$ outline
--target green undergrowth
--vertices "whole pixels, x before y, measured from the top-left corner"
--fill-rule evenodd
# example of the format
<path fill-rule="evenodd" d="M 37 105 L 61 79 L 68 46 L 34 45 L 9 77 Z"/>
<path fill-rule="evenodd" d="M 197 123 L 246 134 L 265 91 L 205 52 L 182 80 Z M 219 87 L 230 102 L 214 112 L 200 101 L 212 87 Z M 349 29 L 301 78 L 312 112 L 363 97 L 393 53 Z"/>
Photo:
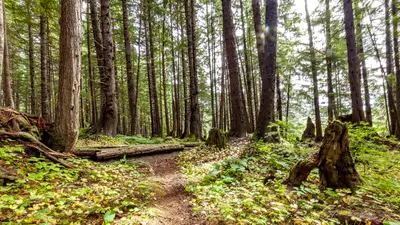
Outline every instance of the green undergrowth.
<path fill-rule="evenodd" d="M 147 216 L 147 204 L 160 189 L 160 185 L 146 179 L 147 169 L 141 168 L 136 164 L 118 162 L 106 164 L 102 164 L 81 159 L 72 159 L 67 161 L 75 167 L 71 170 L 42 158 L 28 157 L 24 154 L 22 147 L 1 147 L 0 152 L 0 166 L 11 172 L 15 173 L 19 179 L 12 183 L 0 187 L 0 224 L 108 224 L 112 221 L 122 221 L 117 224 L 131 224 Z M 123 221 L 130 221 L 125 223 Z"/>
<path fill-rule="evenodd" d="M 400 221 L 400 152 L 376 143 L 378 138 L 372 128 L 364 127 L 350 127 L 350 147 L 355 160 L 357 169 L 363 181 L 361 187 L 352 194 L 350 190 L 336 190 L 328 189 L 320 192 L 318 172 L 316 168 L 312 171 L 307 181 L 299 188 L 288 189 L 284 182 L 289 173 L 289 169 L 299 160 L 304 159 L 311 151 L 316 150 L 295 142 L 285 142 L 278 144 L 270 144 L 258 143 L 252 147 L 242 148 L 231 148 L 217 152 L 211 152 L 206 148 L 195 149 L 181 153 L 180 158 L 180 166 L 186 180 L 186 189 L 193 194 L 192 204 L 195 212 L 203 214 L 211 221 L 215 223 L 236 224 L 340 224 L 339 218 L 347 218 L 357 222 L 363 221 L 369 224 L 367 220 L 384 219 L 386 224 L 399 224 L 392 221 Z"/>

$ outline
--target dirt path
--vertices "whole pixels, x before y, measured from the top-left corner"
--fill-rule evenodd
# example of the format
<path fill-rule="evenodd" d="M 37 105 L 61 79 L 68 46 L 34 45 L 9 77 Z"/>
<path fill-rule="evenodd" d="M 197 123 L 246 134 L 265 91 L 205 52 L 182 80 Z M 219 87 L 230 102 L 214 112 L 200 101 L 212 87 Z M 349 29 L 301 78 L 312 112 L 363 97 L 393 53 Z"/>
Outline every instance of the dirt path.
<path fill-rule="evenodd" d="M 156 216 L 145 224 L 164 225 L 194 225 L 207 224 L 204 219 L 200 218 L 199 216 L 193 215 L 191 206 L 188 204 L 192 197 L 185 190 L 184 185 L 184 181 L 180 173 L 176 162 L 179 152 L 174 152 L 172 153 L 162 154 L 140 157 L 128 160 L 133 161 L 140 161 L 148 163 L 152 168 L 154 172 L 152 179 L 162 185 L 164 193 L 157 196 L 151 207 L 155 207 L 157 214 Z"/>

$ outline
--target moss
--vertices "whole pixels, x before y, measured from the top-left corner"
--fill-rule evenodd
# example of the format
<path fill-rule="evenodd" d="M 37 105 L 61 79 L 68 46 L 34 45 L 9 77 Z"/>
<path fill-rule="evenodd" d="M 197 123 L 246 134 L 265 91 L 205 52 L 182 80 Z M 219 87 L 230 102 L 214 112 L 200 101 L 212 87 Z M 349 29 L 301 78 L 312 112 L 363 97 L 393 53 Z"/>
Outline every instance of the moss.
<path fill-rule="evenodd" d="M 214 128 L 209 131 L 209 133 L 208 138 L 206 142 L 207 145 L 210 146 L 215 146 L 219 149 L 222 149 L 226 147 L 227 143 L 227 136 L 221 130 Z"/>

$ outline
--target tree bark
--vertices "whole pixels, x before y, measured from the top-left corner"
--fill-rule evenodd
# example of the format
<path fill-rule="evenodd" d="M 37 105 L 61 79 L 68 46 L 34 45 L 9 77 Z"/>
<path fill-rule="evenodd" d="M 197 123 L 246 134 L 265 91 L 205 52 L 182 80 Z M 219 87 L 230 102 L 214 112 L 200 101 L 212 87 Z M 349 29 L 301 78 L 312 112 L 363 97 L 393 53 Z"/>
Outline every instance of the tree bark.
<path fill-rule="evenodd" d="M 130 39 L 129 28 L 128 18 L 129 18 L 127 7 L 126 0 L 122 0 L 123 22 L 124 39 L 125 47 L 126 70 L 127 72 L 127 79 L 128 97 L 130 113 L 131 125 L 131 131 L 132 135 L 134 134 L 133 130 L 136 123 L 135 122 L 136 118 L 134 115 L 137 113 L 134 111 L 137 111 L 135 99 L 135 84 L 133 68 L 132 55 L 131 43 Z"/>
<path fill-rule="evenodd" d="M 41 66 L 40 64 L 41 72 L 41 112 L 42 116 L 45 121 L 50 121 L 49 115 L 48 94 L 48 90 L 47 68 L 47 59 L 48 55 L 47 48 L 47 34 L 46 36 L 47 30 L 46 24 L 47 22 L 47 17 L 41 14 L 40 19 L 40 32 L 41 58 L 40 56 L 41 62 Z"/>
<path fill-rule="evenodd" d="M 102 108 L 102 119 L 101 124 L 103 134 L 109 136 L 115 136 L 117 132 L 118 115 L 117 104 L 116 92 L 115 79 L 115 74 L 113 62 L 114 54 L 113 50 L 112 25 L 110 5 L 110 0 L 101 0 L 101 22 L 103 42 L 103 55 L 104 76 L 101 80 L 101 84 L 105 93 L 105 102 Z"/>
<path fill-rule="evenodd" d="M 332 69 L 333 51 L 331 41 L 331 19 L 330 0 L 325 0 L 325 18 L 326 40 L 326 60 L 327 70 L 328 100 L 328 119 L 332 121 L 332 120 L 338 116 L 338 111 L 336 107 L 335 98 L 335 94 L 333 90 L 332 75 Z"/>
<path fill-rule="evenodd" d="M 185 0 L 185 6 L 186 24 L 188 43 L 189 68 L 190 92 L 190 134 L 197 138 L 201 138 L 200 111 L 198 101 L 198 82 L 197 71 L 196 48 L 196 32 L 195 34 L 196 26 L 196 21 L 195 0 Z"/>
<path fill-rule="evenodd" d="M 365 110 L 366 116 L 366 120 L 372 127 L 372 111 L 371 109 L 370 98 L 368 80 L 368 76 L 367 72 L 365 56 L 364 51 L 363 35 L 362 30 L 362 25 L 360 20 L 357 20 L 356 28 L 357 42 L 358 45 L 357 52 L 361 62 L 361 70 L 363 81 L 364 90 Z M 355 12 L 358 13 L 359 9 L 358 5 L 358 1 L 356 1 L 355 4 Z"/>
<path fill-rule="evenodd" d="M 162 131 L 161 130 L 161 126 L 159 110 L 156 82 L 155 67 L 154 58 L 153 35 L 151 15 L 151 0 L 146 0 L 147 22 L 147 29 L 148 35 L 145 36 L 148 38 L 147 43 L 147 48 L 146 53 L 148 72 L 148 81 L 150 100 L 151 117 L 152 131 L 152 136 L 154 137 L 161 136 Z"/>
<path fill-rule="evenodd" d="M 345 28 L 346 36 L 347 50 L 349 73 L 349 77 L 351 94 L 352 110 L 352 123 L 358 123 L 365 120 L 361 95 L 360 74 L 359 60 L 357 54 L 356 40 L 354 28 L 354 22 L 353 11 L 352 0 L 343 0 L 344 4 L 344 12 Z"/>
<path fill-rule="evenodd" d="M 139 29 L 138 48 L 138 57 L 137 68 L 136 83 L 134 99 L 135 99 L 135 104 L 134 113 L 132 116 L 134 119 L 132 124 L 131 125 L 131 134 L 134 135 L 137 133 L 138 117 L 138 107 L 139 89 L 140 81 L 141 61 L 141 44 L 142 38 L 141 36 L 142 32 L 142 28 L 143 18 L 142 20 L 143 11 L 142 4 L 141 7 L 141 14 L 139 18 Z"/>
<path fill-rule="evenodd" d="M 79 103 L 80 89 L 81 67 L 82 24 L 82 20 L 81 16 L 82 2 L 81 0 L 61 0 L 61 23 L 60 46 L 60 76 L 59 83 L 58 104 L 56 110 L 56 115 L 55 132 L 60 145 L 59 147 L 67 152 L 73 152 L 79 133 Z"/>
<path fill-rule="evenodd" d="M 245 25 L 245 21 L 243 5 L 243 0 L 240 0 L 240 5 L 241 21 L 243 36 L 243 48 L 244 54 L 246 82 L 246 86 L 247 106 L 247 113 L 249 120 L 248 120 L 250 124 L 249 125 L 248 131 L 252 133 L 253 133 L 255 128 L 254 125 L 254 114 L 253 110 L 252 89 L 252 78 L 250 69 L 249 54 L 247 47 L 247 42 Z"/>
<path fill-rule="evenodd" d="M 5 28 L 6 26 L 4 18 L 4 0 L 0 0 L 0 71 L 3 67 L 4 57 L 5 37 Z M 2 101 L 2 93 L 0 90 L 0 104 Z M 0 74 L 0 86 L 2 82 L 2 77 Z"/>
<path fill-rule="evenodd" d="M 385 0 L 385 30 L 386 52 L 386 72 L 387 70 L 386 79 L 387 91 L 388 97 L 388 101 L 390 120 L 390 135 L 394 135 L 396 131 L 396 112 L 394 100 L 393 89 L 392 81 L 391 77 L 393 74 L 393 61 L 391 32 L 390 25 L 389 0 Z"/>
<path fill-rule="evenodd" d="M 277 24 L 278 20 L 277 7 L 278 5 L 277 0 L 266 0 L 266 5 L 268 6 L 266 9 L 266 25 L 269 29 L 269 34 L 265 38 L 264 53 L 264 63 L 261 78 L 262 76 L 262 90 L 260 103 L 260 107 L 255 135 L 256 139 L 263 139 L 265 134 L 269 129 L 268 127 L 272 121 L 274 123 L 274 101 L 275 87 L 276 65 L 277 39 Z M 269 139 L 268 141 L 274 141 Z"/>
<path fill-rule="evenodd" d="M 264 37 L 262 29 L 261 18 L 260 5 L 259 0 L 252 0 L 252 5 L 253 15 L 254 25 L 256 37 L 256 44 L 258 56 L 260 74 L 263 74 L 264 66 L 264 54 L 263 41 L 264 43 L 263 37 Z"/>
<path fill-rule="evenodd" d="M 315 139 L 317 142 L 321 141 L 323 136 L 322 133 L 322 128 L 320 112 L 319 103 L 318 81 L 317 74 L 317 65 L 314 46 L 312 32 L 311 22 L 308 10 L 307 0 L 305 0 L 306 22 L 307 20 L 308 30 L 309 39 L 310 55 L 311 67 L 313 83 L 314 103 L 315 119 L 316 131 L 316 135 Z"/>
<path fill-rule="evenodd" d="M 277 102 L 277 106 L 278 120 L 282 121 L 283 119 L 282 102 L 282 96 L 280 86 L 280 77 L 279 72 L 277 72 L 276 77 L 276 82 Z"/>
<path fill-rule="evenodd" d="M 37 114 L 36 101 L 36 89 L 35 80 L 35 76 L 34 53 L 34 49 L 33 42 L 32 27 L 31 22 L 29 22 L 28 27 L 28 36 L 29 42 L 28 46 L 29 62 L 30 84 L 30 89 L 31 97 L 30 95 L 31 107 L 31 113 L 33 114 Z"/>
<path fill-rule="evenodd" d="M 5 27 L 4 34 L 4 68 L 3 73 L 4 77 L 3 81 L 4 101 L 6 106 L 10 108 L 15 108 L 14 98 L 13 97 L 12 82 L 12 78 L 10 64 L 10 59 L 9 44 L 7 34 L 5 11 L 3 11 L 4 13 L 4 23 Z"/>
<path fill-rule="evenodd" d="M 245 106 L 244 106 L 240 87 L 241 83 L 239 75 L 239 71 L 237 54 L 235 42 L 235 29 L 233 21 L 231 5 L 231 0 L 222 0 L 223 18 L 223 25 L 224 41 L 226 45 L 227 58 L 228 64 L 230 85 L 231 89 L 230 94 L 232 103 L 231 108 L 232 112 L 236 112 L 231 114 L 231 123 L 230 136 L 241 137 L 246 136 L 246 127 L 247 123 L 245 115 Z"/>
<path fill-rule="evenodd" d="M 207 45 L 208 57 L 208 61 L 210 85 L 211 105 L 212 126 L 212 128 L 214 128 L 216 127 L 216 116 L 215 112 L 214 95 L 214 80 L 213 76 L 212 63 L 211 58 L 212 60 L 211 49 L 211 44 L 210 31 L 211 29 L 210 24 L 210 20 L 211 14 L 210 16 L 208 7 L 209 8 L 208 4 L 206 4 L 206 16 L 207 36 Z"/>
<path fill-rule="evenodd" d="M 397 69 L 395 70 L 396 76 L 396 96 L 397 122 L 398 120 L 396 131 L 396 136 L 399 140 L 400 138 L 400 87 L 400 62 L 399 51 L 398 34 L 399 36 L 398 29 L 398 8 L 397 10 L 398 4 L 398 0 L 392 0 L 392 13 L 393 33 L 394 53 L 395 68 Z"/>
<path fill-rule="evenodd" d="M 184 48 L 181 48 L 181 52 L 182 72 L 183 83 L 184 95 L 184 108 L 185 112 L 184 113 L 184 128 L 183 132 L 182 137 L 186 137 L 189 135 L 190 131 L 190 111 L 188 93 L 187 86 L 188 88 L 187 81 L 187 73 L 185 57 L 185 53 Z M 181 18 L 181 34 L 182 38 L 181 39 L 183 43 L 185 38 L 184 35 L 184 30 L 183 32 L 184 27 L 183 18 Z M 187 38 L 188 50 L 189 48 L 188 52 L 190 51 L 191 47 L 188 43 L 189 43 L 189 37 L 185 37 Z M 186 16 L 187 7 L 187 3 L 185 2 L 184 1 L 185 15 Z M 190 26 L 189 22 L 187 20 L 186 22 L 186 26 Z M 191 61 L 191 60 L 190 56 L 189 59 L 189 65 Z M 189 27 L 185 29 L 189 30 Z M 189 33 L 189 31 L 186 32 Z"/>
<path fill-rule="evenodd" d="M 98 120 L 97 114 L 98 115 L 97 110 L 98 112 L 96 96 L 95 91 L 96 93 L 94 82 L 94 78 L 92 70 L 91 55 L 91 47 L 90 30 L 90 26 L 89 19 L 87 19 L 87 41 L 88 61 L 88 71 L 89 83 L 91 100 L 91 104 L 92 124 L 97 124 Z M 87 15 L 90 15 L 89 6 L 87 9 Z M 87 0 L 88 2 L 89 5 L 89 0 Z"/>
<path fill-rule="evenodd" d="M 170 124 L 168 107 L 167 96 L 167 88 L 166 79 L 165 52 L 165 45 L 166 47 L 165 41 L 166 43 L 165 36 L 165 32 L 166 28 L 165 21 L 166 19 L 165 12 L 163 12 L 163 16 L 162 35 L 162 39 L 161 37 L 162 45 L 162 73 L 163 93 L 164 106 L 165 120 L 167 137 L 170 133 Z M 166 10 L 166 1 L 164 1 L 164 7 Z"/>
<path fill-rule="evenodd" d="M 338 121 L 334 121 L 328 125 L 325 131 L 325 135 L 320 150 L 312 153 L 304 160 L 300 161 L 290 169 L 290 174 L 286 181 L 287 184 L 291 186 L 300 186 L 302 182 L 306 180 L 309 174 L 313 168 L 318 167 L 320 179 L 320 184 L 322 188 L 349 188 L 354 189 L 362 182 L 355 168 L 355 165 L 351 156 L 349 146 L 349 140 L 347 124 L 344 124 Z"/>

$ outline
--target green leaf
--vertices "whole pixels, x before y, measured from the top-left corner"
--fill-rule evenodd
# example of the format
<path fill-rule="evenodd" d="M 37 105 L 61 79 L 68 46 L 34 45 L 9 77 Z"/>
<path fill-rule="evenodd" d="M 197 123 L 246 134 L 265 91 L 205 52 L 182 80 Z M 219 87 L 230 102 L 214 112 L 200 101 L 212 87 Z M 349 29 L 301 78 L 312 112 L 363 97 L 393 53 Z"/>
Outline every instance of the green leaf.
<path fill-rule="evenodd" d="M 115 212 L 109 211 L 107 211 L 104 215 L 104 222 L 107 224 L 109 224 L 114 221 L 115 216 Z"/>

